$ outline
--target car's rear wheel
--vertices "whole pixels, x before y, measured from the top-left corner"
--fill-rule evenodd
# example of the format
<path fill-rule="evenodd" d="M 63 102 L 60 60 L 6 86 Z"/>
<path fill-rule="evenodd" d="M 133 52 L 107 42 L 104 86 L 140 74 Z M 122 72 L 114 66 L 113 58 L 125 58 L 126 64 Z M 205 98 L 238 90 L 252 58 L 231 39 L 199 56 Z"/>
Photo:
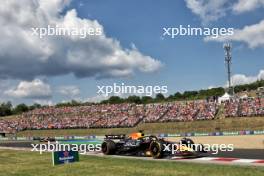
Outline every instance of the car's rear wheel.
<path fill-rule="evenodd" d="M 153 158 L 158 159 L 163 157 L 163 152 L 164 154 L 163 150 L 164 146 L 163 148 L 163 143 L 159 141 L 153 141 L 152 143 L 151 141 L 150 148 L 151 149 L 149 149 Z"/>
<path fill-rule="evenodd" d="M 102 144 L 101 149 L 102 153 L 106 155 L 110 155 L 115 154 L 115 149 L 116 149 L 114 141 L 110 140 L 108 141 L 104 141 Z"/>

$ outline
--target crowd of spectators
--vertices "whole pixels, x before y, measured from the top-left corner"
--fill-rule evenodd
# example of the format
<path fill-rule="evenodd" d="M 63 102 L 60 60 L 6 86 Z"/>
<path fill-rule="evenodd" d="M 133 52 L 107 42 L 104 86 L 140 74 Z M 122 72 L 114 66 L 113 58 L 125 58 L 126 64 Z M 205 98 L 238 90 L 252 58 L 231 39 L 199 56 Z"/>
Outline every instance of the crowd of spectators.
<path fill-rule="evenodd" d="M 146 109 L 145 114 L 144 122 L 156 122 L 161 118 L 168 112 L 169 104 L 170 103 L 157 103 L 155 104 L 147 104 L 145 108 Z"/>
<path fill-rule="evenodd" d="M 163 118 L 159 119 L 160 122 L 181 121 L 186 121 L 203 120 L 207 120 L 212 119 L 215 117 L 217 110 L 217 104 L 216 102 L 198 101 L 190 101 L 188 102 L 178 102 L 170 103 L 169 105 L 169 109 L 168 111 Z"/>
<path fill-rule="evenodd" d="M 125 127 L 133 127 L 143 119 L 145 110 L 143 105 L 129 104 L 121 104 L 107 105 L 103 104 L 101 105 L 78 106 L 72 107 L 50 107 L 38 109 L 33 110 L 18 116 L 11 119 L 0 119 L 0 131 L 19 131 L 29 129 L 33 130 L 36 129 L 56 129 L 79 128 L 102 128 Z"/>
<path fill-rule="evenodd" d="M 37 109 L 27 112 L 12 118 L 4 118 L 0 119 L 0 131 L 11 132 L 33 129 L 57 129 L 80 128 L 103 128 L 126 127 L 132 127 L 141 122 L 143 123 L 158 122 L 176 122 L 214 119 L 221 105 L 213 101 L 199 100 L 195 101 L 182 101 L 141 105 L 125 103 L 121 104 L 107 104 L 82 106 L 66 107 L 49 107 Z M 226 117 L 251 116 L 257 116 L 264 115 L 264 98 L 246 98 L 244 99 L 233 99 L 223 103 L 224 112 Z"/>
<path fill-rule="evenodd" d="M 225 115 L 227 117 L 246 117 L 259 116 L 263 116 L 264 114 L 264 98 L 244 98 L 242 99 L 234 99 L 227 101 L 224 103 Z"/>

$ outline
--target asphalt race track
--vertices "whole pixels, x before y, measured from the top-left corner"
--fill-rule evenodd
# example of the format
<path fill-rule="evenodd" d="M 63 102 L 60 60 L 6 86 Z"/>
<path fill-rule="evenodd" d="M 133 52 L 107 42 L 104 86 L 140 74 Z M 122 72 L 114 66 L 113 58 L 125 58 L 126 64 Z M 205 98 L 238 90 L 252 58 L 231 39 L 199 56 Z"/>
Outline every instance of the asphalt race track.
<path fill-rule="evenodd" d="M 234 149 L 234 151 L 230 152 L 220 152 L 216 155 L 214 154 L 208 155 L 211 157 L 218 157 L 235 158 L 252 159 L 264 159 L 264 149 Z"/>
<path fill-rule="evenodd" d="M 208 158 L 209 157 L 216 157 L 231 158 L 235 158 L 252 159 L 264 159 L 264 149 L 234 149 L 234 151 L 230 152 L 220 152 L 217 154 L 206 154 Z M 11 142 L 0 142 L 0 147 L 6 147 L 23 148 L 32 148 L 31 145 L 32 141 L 23 141 L 15 142 L 17 141 L 13 141 Z"/>

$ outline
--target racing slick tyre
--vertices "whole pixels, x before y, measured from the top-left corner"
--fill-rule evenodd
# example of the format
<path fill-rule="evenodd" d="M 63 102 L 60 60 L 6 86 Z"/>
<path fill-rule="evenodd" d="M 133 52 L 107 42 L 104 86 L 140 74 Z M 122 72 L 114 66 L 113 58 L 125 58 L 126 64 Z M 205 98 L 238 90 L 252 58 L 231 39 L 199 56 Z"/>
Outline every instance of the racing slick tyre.
<path fill-rule="evenodd" d="M 102 144 L 102 149 L 101 149 L 103 154 L 108 155 L 116 154 L 115 153 L 115 151 L 116 147 L 114 141 L 110 140 L 106 141 L 105 140 Z"/>
<path fill-rule="evenodd" d="M 150 148 L 149 148 L 151 155 L 154 159 L 159 159 L 163 157 L 164 153 L 163 149 L 164 150 L 163 142 L 159 141 L 152 141 L 150 144 Z"/>

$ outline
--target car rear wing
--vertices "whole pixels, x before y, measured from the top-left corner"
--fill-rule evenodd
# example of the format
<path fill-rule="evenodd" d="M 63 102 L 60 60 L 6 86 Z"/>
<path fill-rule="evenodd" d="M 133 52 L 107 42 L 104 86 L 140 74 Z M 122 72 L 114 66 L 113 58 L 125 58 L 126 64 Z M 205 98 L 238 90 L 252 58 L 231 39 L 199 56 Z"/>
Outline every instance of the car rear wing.
<path fill-rule="evenodd" d="M 119 134 L 117 135 L 105 135 L 105 139 L 125 139 L 126 137 L 126 135 L 124 134 Z"/>

